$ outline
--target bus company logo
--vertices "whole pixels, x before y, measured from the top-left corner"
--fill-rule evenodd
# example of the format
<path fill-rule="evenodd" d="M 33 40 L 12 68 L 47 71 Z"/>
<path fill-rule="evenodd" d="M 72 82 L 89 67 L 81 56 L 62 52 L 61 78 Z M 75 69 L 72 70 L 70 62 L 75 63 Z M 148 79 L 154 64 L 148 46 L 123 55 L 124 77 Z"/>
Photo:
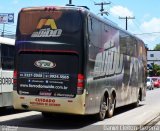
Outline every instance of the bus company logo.
<path fill-rule="evenodd" d="M 35 61 L 34 65 L 37 67 L 44 69 L 48 69 L 55 68 L 56 67 L 56 63 L 50 62 L 52 61 L 44 60 L 37 60 L 39 61 Z"/>
<path fill-rule="evenodd" d="M 41 19 L 38 24 L 36 28 L 37 30 L 34 32 L 33 33 L 31 36 L 32 38 L 43 37 L 60 37 L 62 33 L 62 29 L 57 29 L 57 27 L 55 21 L 52 19 Z"/>

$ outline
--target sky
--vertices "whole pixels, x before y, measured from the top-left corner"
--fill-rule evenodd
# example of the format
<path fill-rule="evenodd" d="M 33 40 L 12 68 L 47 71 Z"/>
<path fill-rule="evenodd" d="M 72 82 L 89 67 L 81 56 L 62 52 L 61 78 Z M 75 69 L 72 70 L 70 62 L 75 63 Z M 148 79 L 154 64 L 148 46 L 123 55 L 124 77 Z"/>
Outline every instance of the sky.
<path fill-rule="evenodd" d="M 89 7 L 91 12 L 93 12 L 101 17 L 99 13 L 100 13 L 100 6 L 94 5 L 94 3 L 105 2 L 111 2 L 111 4 L 104 6 L 104 9 L 109 12 L 109 15 L 107 15 L 102 16 L 112 21 L 120 27 L 120 28 L 125 29 L 125 20 L 123 19 L 119 19 L 119 17 L 135 17 L 135 19 L 132 19 L 128 20 L 128 31 L 133 34 L 142 39 L 151 51 L 152 48 L 153 50 L 156 45 L 160 43 L 160 7 L 159 9 L 160 4 L 160 0 L 130 0 L 79 0 L 72 0 L 72 4 L 77 5 L 87 6 Z M 2 0 L 0 6 L 0 13 L 14 13 L 15 17 L 15 21 L 13 24 L 9 24 L 5 25 L 5 32 L 8 34 L 14 34 L 16 30 L 17 19 L 18 13 L 21 9 L 22 8 L 26 7 L 45 6 L 63 6 L 69 3 L 69 0 Z M 0 32 L 1 32 L 3 28 L 3 24 L 0 24 Z"/>

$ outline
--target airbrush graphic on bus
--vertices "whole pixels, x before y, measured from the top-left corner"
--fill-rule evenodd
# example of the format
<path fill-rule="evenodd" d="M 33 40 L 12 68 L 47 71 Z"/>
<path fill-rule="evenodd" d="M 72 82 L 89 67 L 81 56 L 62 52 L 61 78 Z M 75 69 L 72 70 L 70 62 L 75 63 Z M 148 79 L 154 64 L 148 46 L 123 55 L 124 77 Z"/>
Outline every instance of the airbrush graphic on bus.
<path fill-rule="evenodd" d="M 55 23 L 54 19 L 41 19 L 38 24 L 35 32 L 32 32 L 34 33 L 30 36 L 33 37 L 57 37 L 61 36 L 62 32 L 62 29 L 57 29 L 56 23 Z"/>

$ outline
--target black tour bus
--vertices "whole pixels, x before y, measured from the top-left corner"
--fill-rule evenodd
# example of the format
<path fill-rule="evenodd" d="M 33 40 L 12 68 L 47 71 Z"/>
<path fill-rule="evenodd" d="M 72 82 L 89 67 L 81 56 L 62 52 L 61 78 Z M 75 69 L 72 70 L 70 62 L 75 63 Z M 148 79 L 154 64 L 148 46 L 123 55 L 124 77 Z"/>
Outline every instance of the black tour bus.
<path fill-rule="evenodd" d="M 145 99 L 146 93 L 145 75 L 146 71 L 146 53 L 143 41 L 127 32 L 95 15 L 88 10 L 82 7 L 64 7 L 54 6 L 52 7 L 42 7 L 24 8 L 19 12 L 16 36 L 16 42 L 15 46 L 16 50 L 15 60 L 14 83 L 14 108 L 17 109 L 41 111 L 44 116 L 46 116 L 50 113 L 63 113 L 85 115 L 92 114 L 96 114 L 99 119 L 102 120 L 106 117 L 112 117 L 115 108 L 133 103 L 137 106 L 139 102 Z"/>

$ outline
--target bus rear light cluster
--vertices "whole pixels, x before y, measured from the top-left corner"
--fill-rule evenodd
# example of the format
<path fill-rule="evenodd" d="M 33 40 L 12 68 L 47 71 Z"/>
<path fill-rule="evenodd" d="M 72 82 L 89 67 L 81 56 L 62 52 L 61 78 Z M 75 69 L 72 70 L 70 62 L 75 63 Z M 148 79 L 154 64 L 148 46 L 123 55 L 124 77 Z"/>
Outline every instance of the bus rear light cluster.
<path fill-rule="evenodd" d="M 13 84 L 14 90 L 16 88 L 17 84 L 17 72 L 18 71 L 14 70 L 13 77 Z"/>
<path fill-rule="evenodd" d="M 82 74 L 78 74 L 78 78 L 77 87 L 77 94 L 79 94 L 79 95 L 83 93 L 84 85 L 84 75 Z"/>
<path fill-rule="evenodd" d="M 13 79 L 13 84 L 16 84 L 17 82 L 17 72 L 18 71 L 14 70 Z"/>

